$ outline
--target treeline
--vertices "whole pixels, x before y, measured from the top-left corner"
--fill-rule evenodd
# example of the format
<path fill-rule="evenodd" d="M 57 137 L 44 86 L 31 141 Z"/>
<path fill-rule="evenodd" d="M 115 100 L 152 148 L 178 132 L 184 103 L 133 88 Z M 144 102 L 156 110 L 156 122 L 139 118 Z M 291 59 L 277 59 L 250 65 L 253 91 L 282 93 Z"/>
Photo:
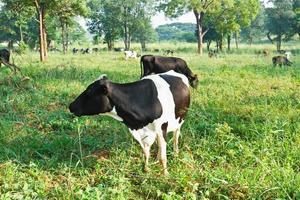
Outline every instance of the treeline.
<path fill-rule="evenodd" d="M 83 42 L 86 38 L 86 33 L 78 22 L 79 16 L 87 21 L 88 31 L 94 36 L 93 40 L 94 44 L 103 43 L 107 44 L 107 48 L 111 50 L 114 46 L 115 41 L 123 40 L 125 49 L 130 49 L 132 41 L 139 42 L 144 50 L 147 43 L 157 40 L 173 40 L 191 42 L 198 42 L 198 53 L 202 54 L 205 42 L 209 50 L 211 43 L 216 42 L 218 49 L 223 50 L 225 41 L 229 50 L 233 39 L 237 48 L 241 37 L 250 44 L 259 39 L 266 37 L 280 49 L 282 42 L 292 38 L 300 32 L 300 0 L 268 0 L 268 8 L 258 0 L 203 0 L 199 1 L 189 0 L 126 0 L 122 1 L 114 0 L 0 0 L 0 42 L 8 42 L 10 47 L 16 42 L 21 50 L 27 47 L 39 49 L 41 61 L 47 60 L 47 51 L 53 47 L 53 42 L 62 45 L 63 52 L 67 52 L 69 45 L 75 42 Z M 169 17 L 177 17 L 187 12 L 193 12 L 195 17 L 195 24 L 177 23 L 159 26 L 154 30 L 151 24 L 151 17 L 160 11 Z"/>
<path fill-rule="evenodd" d="M 195 24 L 191 23 L 172 23 L 170 24 L 160 25 L 155 29 L 158 35 L 158 40 L 161 41 L 174 41 L 193 42 L 197 42 L 197 38 L 195 33 L 196 29 L 196 28 Z"/>

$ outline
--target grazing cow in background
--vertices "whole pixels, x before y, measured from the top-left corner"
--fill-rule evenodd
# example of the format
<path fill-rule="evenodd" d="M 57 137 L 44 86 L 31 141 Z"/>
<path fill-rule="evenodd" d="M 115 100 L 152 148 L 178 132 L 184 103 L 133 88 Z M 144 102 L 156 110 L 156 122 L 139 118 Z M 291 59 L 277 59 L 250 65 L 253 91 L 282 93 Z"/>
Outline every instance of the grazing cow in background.
<path fill-rule="evenodd" d="M 124 50 L 124 48 L 114 48 L 114 51 L 119 52 L 125 51 Z"/>
<path fill-rule="evenodd" d="M 272 58 L 273 65 L 274 67 L 278 65 L 281 67 L 284 65 L 291 66 L 293 63 L 290 61 L 289 61 L 287 57 L 283 56 L 276 56 Z"/>
<path fill-rule="evenodd" d="M 61 50 L 55 47 L 51 48 L 49 48 L 49 51 L 52 52 L 61 52 Z"/>
<path fill-rule="evenodd" d="M 141 77 L 143 77 L 149 75 L 153 73 L 156 74 L 165 72 L 170 70 L 174 70 L 176 72 L 183 74 L 188 78 L 190 85 L 194 88 L 196 88 L 198 84 L 198 79 L 197 75 L 192 73 L 192 72 L 188 67 L 186 63 L 183 59 L 174 57 L 152 56 L 154 55 L 143 55 L 141 58 L 140 62 L 141 70 Z"/>
<path fill-rule="evenodd" d="M 129 50 L 130 51 L 124 51 L 126 61 L 128 58 L 132 58 L 136 59 L 140 56 L 137 52 Z"/>
<path fill-rule="evenodd" d="M 79 49 L 75 48 L 72 49 L 73 54 L 74 54 L 78 53 Z"/>
<path fill-rule="evenodd" d="M 210 58 L 214 57 L 217 58 L 217 50 L 209 50 L 208 54 L 209 58 Z"/>
<path fill-rule="evenodd" d="M 164 51 L 164 55 L 172 55 L 173 57 L 174 51 L 172 50 L 168 50 L 170 49 Z"/>
<path fill-rule="evenodd" d="M 123 84 L 110 82 L 106 77 L 101 77 L 87 87 L 87 89 L 72 102 L 69 107 L 70 112 L 78 116 L 103 114 L 108 115 L 125 124 L 129 129 L 134 138 L 138 141 L 142 148 L 145 156 L 145 170 L 148 171 L 148 163 L 150 155 L 150 149 L 156 138 L 158 142 L 158 159 L 162 163 L 164 175 L 168 174 L 167 168 L 166 139 L 167 132 L 174 132 L 173 140 L 174 150 L 178 154 L 178 138 L 180 133 L 180 129 L 183 123 L 190 104 L 190 99 L 189 84 L 187 79 L 184 75 L 177 73 L 172 70 L 162 74 L 152 75 L 143 78 L 135 82 Z"/>
<path fill-rule="evenodd" d="M 98 48 L 94 48 L 91 50 L 95 53 L 98 53 L 99 51 L 99 49 Z"/>
<path fill-rule="evenodd" d="M 4 62 L 9 63 L 10 58 L 10 54 L 9 50 L 5 49 L 1 49 L 0 52 L 0 66 L 1 68 L 1 64 L 4 60 Z"/>
<path fill-rule="evenodd" d="M 265 49 L 263 50 L 254 51 L 256 52 L 254 53 L 258 56 L 257 57 L 261 56 L 261 55 L 265 57 L 269 55 L 269 51 Z"/>
<path fill-rule="evenodd" d="M 89 48 L 85 48 L 87 49 L 84 49 L 83 54 L 89 54 L 90 53 L 90 49 Z"/>

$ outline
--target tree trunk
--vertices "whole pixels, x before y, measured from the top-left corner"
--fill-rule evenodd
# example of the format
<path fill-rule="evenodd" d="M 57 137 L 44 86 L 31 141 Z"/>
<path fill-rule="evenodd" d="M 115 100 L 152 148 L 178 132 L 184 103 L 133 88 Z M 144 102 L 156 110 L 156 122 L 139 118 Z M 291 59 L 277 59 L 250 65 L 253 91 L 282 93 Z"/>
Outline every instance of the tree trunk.
<path fill-rule="evenodd" d="M 38 6 L 37 8 L 39 19 L 39 35 L 40 51 L 40 61 L 43 61 L 41 62 L 45 61 L 44 48 L 44 43 L 43 39 L 44 41 L 43 32 L 43 19 L 41 10 Z"/>
<path fill-rule="evenodd" d="M 207 51 L 211 50 L 210 49 L 211 41 L 212 40 L 207 41 Z"/>
<path fill-rule="evenodd" d="M 223 51 L 223 34 L 221 34 L 219 41 L 219 50 L 222 51 Z"/>
<path fill-rule="evenodd" d="M 277 51 L 280 51 L 281 50 L 282 36 L 280 33 L 277 38 Z"/>
<path fill-rule="evenodd" d="M 42 27 L 43 35 L 42 33 L 43 38 L 44 46 L 43 44 L 44 49 L 44 53 L 45 61 L 48 57 L 48 53 L 47 44 L 47 36 L 45 22 L 45 9 L 43 6 L 41 10 L 42 12 Z"/>
<path fill-rule="evenodd" d="M 269 39 L 272 44 L 274 44 L 274 39 L 272 39 L 270 34 L 272 33 L 268 32 L 267 35 L 268 40 Z"/>
<path fill-rule="evenodd" d="M 196 10 L 194 9 L 193 11 L 196 19 L 196 23 L 197 29 L 196 27 L 197 33 L 197 38 L 198 44 L 197 42 L 198 46 L 197 53 L 201 55 L 203 54 L 203 38 L 205 34 L 207 31 L 203 33 L 202 21 L 204 14 L 205 13 L 201 12 L 200 13 Z"/>
<path fill-rule="evenodd" d="M 68 23 L 66 23 L 66 53 L 68 50 L 69 37 L 68 30 Z"/>
<path fill-rule="evenodd" d="M 253 41 L 253 37 L 251 36 L 250 35 L 249 41 L 249 45 L 252 46 Z"/>
<path fill-rule="evenodd" d="M 111 51 L 114 45 L 113 42 L 114 41 L 108 40 L 106 42 L 108 46 L 108 51 Z"/>
<path fill-rule="evenodd" d="M 64 40 L 64 24 L 62 19 L 60 18 L 59 22 L 60 21 L 61 28 L 60 26 L 61 30 L 61 40 L 63 52 L 65 55 L 66 51 L 65 53 Z"/>
<path fill-rule="evenodd" d="M 23 26 L 19 25 L 20 37 L 20 42 L 23 42 L 24 40 L 22 27 Z"/>
<path fill-rule="evenodd" d="M 130 48 L 130 39 L 129 28 L 126 21 L 125 23 L 124 21 L 124 38 L 125 50 L 129 50 Z"/>
<path fill-rule="evenodd" d="M 141 44 L 142 51 L 145 51 L 146 49 L 146 43 L 144 39 L 143 41 L 142 39 Z"/>
<path fill-rule="evenodd" d="M 10 56 L 12 54 L 13 50 L 13 41 L 11 40 L 9 40 L 8 45 L 8 49 L 10 53 Z"/>
<path fill-rule="evenodd" d="M 229 52 L 231 49 L 231 45 L 230 47 L 231 43 L 231 36 L 229 33 L 227 36 L 227 48 Z"/>
<path fill-rule="evenodd" d="M 238 49 L 239 48 L 238 43 L 239 42 L 238 39 L 239 41 L 238 35 L 237 31 L 236 33 L 235 31 L 235 37 L 236 49 Z"/>

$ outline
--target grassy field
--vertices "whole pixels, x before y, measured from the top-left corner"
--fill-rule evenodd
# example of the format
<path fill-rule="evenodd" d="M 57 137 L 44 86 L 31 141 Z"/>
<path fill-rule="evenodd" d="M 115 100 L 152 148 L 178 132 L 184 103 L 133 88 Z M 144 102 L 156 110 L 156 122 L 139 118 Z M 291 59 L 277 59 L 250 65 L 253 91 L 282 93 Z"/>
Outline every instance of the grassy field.
<path fill-rule="evenodd" d="M 80 55 L 50 53 L 48 61 L 44 63 L 38 62 L 38 53 L 28 53 L 14 58 L 15 63 L 22 67 L 24 75 L 30 77 L 30 81 L 23 81 L 21 76 L 9 77 L 8 69 L 0 68 L 0 199 L 223 199 L 300 199 L 300 54 L 293 56 L 294 67 L 274 68 L 271 63 L 271 55 L 267 57 L 257 57 L 252 53 L 257 49 L 272 48 L 260 45 L 250 47 L 243 45 L 239 51 L 234 50 L 231 54 L 222 54 L 217 58 L 210 59 L 206 54 L 201 57 L 195 54 L 195 45 L 176 43 L 169 46 L 165 44 L 158 46 L 177 50 L 174 56 L 182 57 L 200 77 L 200 83 L 197 89 L 192 89 L 192 103 L 179 141 L 180 151 L 178 158 L 173 155 L 172 145 L 172 134 L 168 134 L 168 166 L 170 174 L 167 178 L 161 175 L 161 167 L 154 163 L 157 150 L 156 144 L 152 147 L 149 173 L 143 173 L 143 163 L 142 150 L 124 125 L 108 117 L 99 116 L 76 118 L 69 113 L 67 108 L 70 102 L 90 83 L 105 72 L 112 81 L 125 83 L 139 79 L 140 69 L 138 60 L 125 61 L 122 53 L 112 52 L 102 52 L 98 54 Z M 289 46 L 297 53 L 300 46 Z M 154 48 L 159 45 L 154 45 L 149 48 Z"/>

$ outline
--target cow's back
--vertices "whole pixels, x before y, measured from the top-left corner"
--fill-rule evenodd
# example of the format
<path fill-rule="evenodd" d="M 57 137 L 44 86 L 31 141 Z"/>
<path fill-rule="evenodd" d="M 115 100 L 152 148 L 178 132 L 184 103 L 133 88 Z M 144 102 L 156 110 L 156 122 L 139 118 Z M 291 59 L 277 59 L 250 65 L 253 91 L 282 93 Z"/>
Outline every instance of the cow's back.
<path fill-rule="evenodd" d="M 156 70 L 155 73 L 162 73 L 166 72 L 170 70 L 173 70 L 179 73 L 183 73 L 182 72 L 181 68 L 186 68 L 187 66 L 186 62 L 180 58 L 171 57 L 167 57 L 155 56 L 154 61 L 154 65 L 157 66 L 159 66 L 154 69 Z"/>

